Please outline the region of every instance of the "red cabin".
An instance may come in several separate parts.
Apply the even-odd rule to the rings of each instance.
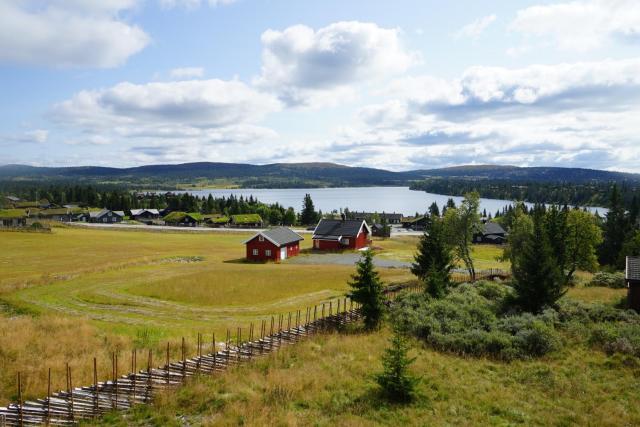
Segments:
[[[364,220],[328,220],[324,219],[319,222],[314,231],[313,236],[313,245],[314,249],[334,251],[339,250],[350,249],[357,250],[365,247],[370,243],[371,229]]]
[[[298,255],[300,250],[299,243],[305,238],[285,227],[278,227],[260,232],[243,243],[246,245],[246,259],[252,261],[280,261],[290,257]]]

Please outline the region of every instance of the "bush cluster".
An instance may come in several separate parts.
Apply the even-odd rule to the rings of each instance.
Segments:
[[[618,353],[640,357],[640,323],[611,322],[595,325],[591,332],[590,343],[595,346],[600,348],[608,354]]]
[[[431,299],[421,295],[408,295],[400,299],[393,309],[392,316],[398,327],[423,340],[433,348],[462,355],[486,356],[504,360],[522,359],[541,356],[559,347],[560,341],[554,328],[558,315],[551,309],[539,315],[525,314],[515,314],[499,317],[504,305],[511,295],[509,286],[487,282],[479,282],[473,285],[464,284],[457,287],[442,299]]]
[[[591,287],[604,287],[618,289],[626,287],[624,274],[620,272],[615,272],[611,273],[607,272],[597,272],[593,277],[591,281],[586,284],[586,286]]]

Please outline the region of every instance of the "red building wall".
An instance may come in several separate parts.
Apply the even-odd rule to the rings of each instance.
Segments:
[[[266,239],[262,241],[257,237],[246,243],[246,259],[253,261],[280,261],[280,251],[281,249]],[[287,257],[295,256],[299,254],[299,242],[294,242],[287,245]],[[265,255],[265,250],[271,250],[271,255],[269,256]],[[253,250],[258,249],[258,255],[253,255]]]
[[[363,229],[356,238],[350,237],[342,237],[349,239],[349,245],[344,245],[337,241],[321,240],[315,240],[314,243],[314,248],[321,250],[334,251],[342,250],[347,249],[354,249],[352,250],[360,249],[367,246],[369,238],[367,233],[365,229]]]

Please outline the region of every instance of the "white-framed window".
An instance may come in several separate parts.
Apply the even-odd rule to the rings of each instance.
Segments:
[[[343,239],[342,243],[345,245],[349,245],[350,242],[348,238],[344,238],[346,239]]]
[[[109,218],[104,217],[103,219],[103,223],[104,221],[106,223],[108,219]]]
[[[270,255],[271,257],[271,250],[267,249],[266,251],[265,249],[265,256],[269,257]]]
[[[264,241],[264,236],[260,235],[258,238],[259,241],[262,242]]]
[[[259,250],[257,249],[253,249],[252,252],[253,256],[258,256],[259,254]]]

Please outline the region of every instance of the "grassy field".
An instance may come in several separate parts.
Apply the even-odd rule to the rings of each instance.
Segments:
[[[124,371],[132,348],[153,348],[159,361],[162,347],[170,341],[172,358],[178,358],[180,337],[187,337],[188,353],[193,354],[196,333],[216,333],[220,342],[225,332],[280,313],[294,311],[344,294],[353,267],[344,265],[252,264],[241,262],[248,233],[196,233],[54,228],[51,234],[3,233],[0,257],[0,369],[0,405],[16,399],[15,374],[23,372],[26,398],[41,397],[46,391],[47,367],[52,367],[54,389],[64,386],[64,364],[71,363],[75,384],[90,384],[92,359],[96,356],[101,379],[109,374],[111,351],[120,352]],[[427,380],[422,387],[428,400],[409,409],[378,405],[365,374],[376,362],[387,337],[383,334],[320,337],[252,366],[179,391],[177,401],[163,396],[164,409],[152,408],[157,425],[175,421],[174,414],[186,411],[198,421],[234,425],[243,419],[247,424],[303,425],[317,419],[319,424],[338,423],[358,425],[374,420],[388,424],[407,419],[469,425],[488,422],[496,424],[532,423],[543,416],[541,424],[579,422],[593,417],[596,425],[608,410],[616,421],[638,421],[635,411],[622,412],[627,388],[635,384],[632,371],[606,368],[610,360],[581,348],[571,349],[559,375],[548,378],[546,364],[562,365],[560,358],[507,365],[484,360],[462,359],[419,348],[416,367]],[[377,256],[404,261],[411,261],[417,238],[375,240]],[[577,286],[568,295],[590,301],[616,302],[625,291]],[[499,247],[483,246],[473,249],[479,268],[506,267],[495,260]],[[407,269],[379,269],[385,282],[401,282],[413,279]],[[602,408],[589,403],[589,392],[606,400]],[[303,249],[312,246],[307,234]],[[525,403],[532,389],[532,403]],[[571,409],[558,411],[562,404]]]
[[[187,425],[333,426],[396,425],[478,426],[545,425],[565,426],[576,425],[610,426],[635,425],[640,424],[640,409],[636,404],[636,391],[640,385],[637,366],[624,359],[609,357],[578,342],[572,342],[561,351],[539,360],[504,363],[486,359],[464,358],[436,352],[415,343],[411,355],[417,358],[411,370],[422,378],[418,402],[405,406],[388,404],[378,396],[373,374],[381,369],[380,357],[389,337],[387,330],[377,333],[332,334],[313,338],[268,357],[218,376],[196,379],[176,392],[161,395],[152,407],[138,407],[124,418],[120,414],[107,417],[101,425],[179,426]]]
[[[177,343],[183,335],[191,345],[198,333],[224,335],[228,327],[235,334],[236,329],[278,314],[305,308],[345,294],[353,267],[345,265],[252,264],[243,262],[244,250],[242,243],[251,233],[209,233],[157,232],[71,228],[54,228],[51,234],[19,233],[2,233],[2,250],[0,254],[0,365],[9,367],[0,371],[0,404],[13,397],[14,376],[18,370],[26,374],[28,395],[33,396],[43,393],[47,367],[54,368],[54,376],[62,375],[64,362],[70,362],[77,371],[89,366],[94,356],[98,357],[101,370],[108,371],[109,352],[140,347],[159,349],[166,342],[172,342],[177,352]],[[381,275],[386,282],[401,282],[412,278],[406,269],[381,269]],[[303,250],[311,247],[310,235],[303,243]],[[79,374],[77,381],[91,382]]]

